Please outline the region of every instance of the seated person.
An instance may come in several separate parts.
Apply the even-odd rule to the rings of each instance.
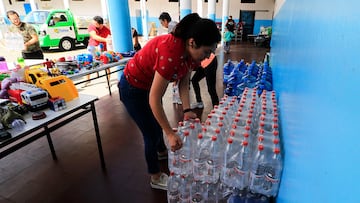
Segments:
[[[66,19],[65,15],[61,14],[63,15],[60,15],[60,22],[67,22],[67,17]]]

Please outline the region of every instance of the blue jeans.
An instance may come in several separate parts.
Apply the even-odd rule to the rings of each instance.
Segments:
[[[147,164],[149,174],[155,174],[161,171],[160,170],[157,152],[162,152],[167,149],[164,143],[163,137],[163,133],[162,129],[155,118],[150,107],[149,102],[149,91],[137,88],[129,84],[124,75],[123,74],[118,84],[120,99],[125,106],[129,114],[135,122],[139,128],[142,133],[144,141],[145,149],[145,157]]]

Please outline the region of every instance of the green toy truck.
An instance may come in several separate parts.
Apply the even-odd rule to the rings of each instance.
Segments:
[[[53,47],[58,47],[64,51],[69,51],[75,48],[76,45],[81,43],[85,46],[87,46],[89,38],[89,34],[87,28],[90,22],[91,22],[91,18],[75,18],[70,10],[38,10],[30,12],[25,18],[24,21],[28,23],[33,25],[37,30],[39,34],[39,39],[40,45],[43,50],[47,50]]]

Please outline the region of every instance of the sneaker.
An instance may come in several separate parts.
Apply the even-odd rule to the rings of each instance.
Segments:
[[[167,190],[167,187],[168,175],[164,173],[163,173],[159,176],[161,177],[157,180],[153,180],[152,178],[150,184],[153,189],[156,189]]]
[[[173,86],[172,88],[173,96],[172,94],[173,98],[173,103],[176,104],[177,104],[180,99],[179,98],[179,93],[178,86]]]
[[[200,108],[198,109],[203,109],[204,107],[204,106],[203,102],[197,102],[195,103],[194,103],[190,105],[191,107],[191,109]]]
[[[167,151],[163,152],[159,153],[161,152],[156,153],[158,154],[158,159],[159,161],[168,159],[168,155]]]

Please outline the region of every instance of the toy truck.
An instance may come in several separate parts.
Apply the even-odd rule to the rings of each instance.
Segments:
[[[47,107],[48,99],[48,93],[45,91],[39,88],[37,88],[37,89],[25,91],[22,91],[20,94],[22,99],[22,103],[29,107],[30,110],[34,110],[46,108]]]
[[[89,34],[87,30],[88,25],[91,21],[91,17],[75,18],[70,10],[37,10],[31,12],[25,17],[24,21],[28,23],[33,25],[37,30],[39,34],[39,39],[40,45],[43,50],[46,50],[52,47],[59,47],[63,51],[68,51],[74,49],[76,45],[81,43],[87,46],[89,38]]]
[[[43,70],[39,68],[36,68],[32,69],[26,69],[25,72],[25,79],[27,83],[29,83],[33,84],[42,89],[47,91],[50,97],[50,98],[59,97],[64,98],[66,102],[76,98],[78,97],[78,92],[74,84],[70,79],[63,75],[61,75],[53,77],[48,76],[46,72]]]

